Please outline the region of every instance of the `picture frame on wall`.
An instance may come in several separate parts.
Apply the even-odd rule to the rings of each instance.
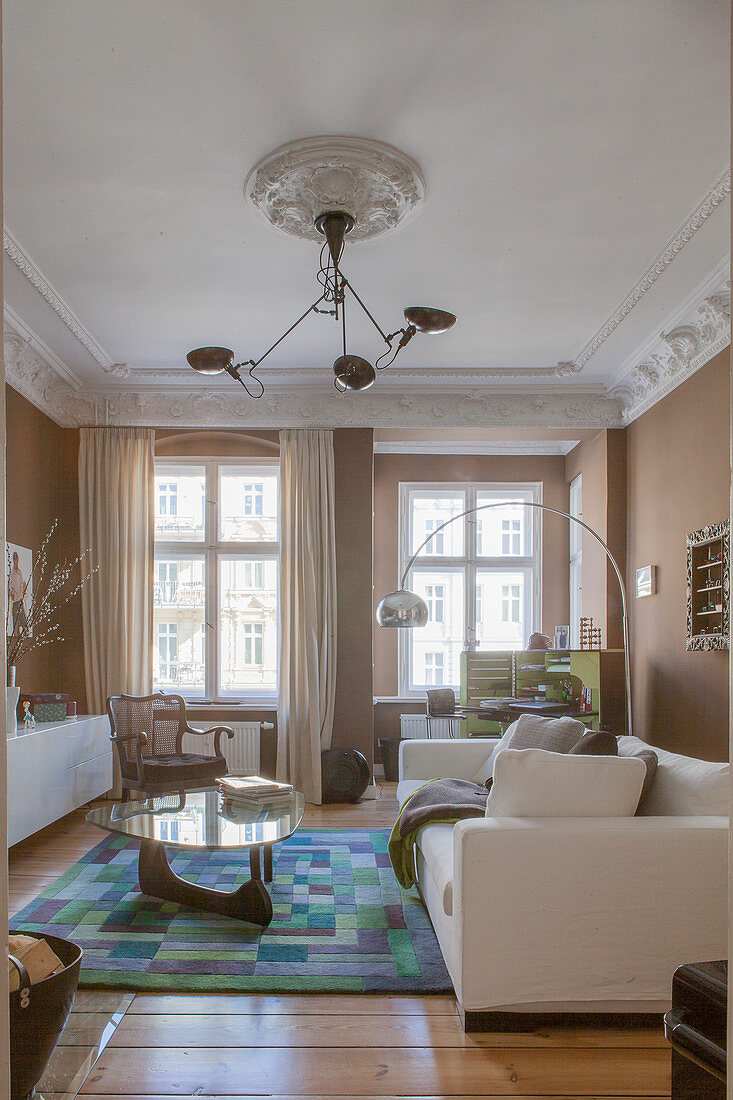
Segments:
[[[21,629],[27,626],[27,613],[32,603],[33,587],[33,555],[31,549],[8,542],[6,546],[7,574],[6,599],[6,634],[9,639]],[[32,629],[27,631],[28,636],[32,636]]]
[[[640,598],[653,595],[656,590],[656,567],[651,565],[647,565],[636,569],[636,597]]]

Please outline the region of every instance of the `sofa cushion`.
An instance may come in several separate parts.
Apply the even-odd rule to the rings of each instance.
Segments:
[[[539,749],[514,750],[510,746],[497,757],[492,786],[487,800],[486,817],[612,817],[633,816],[638,805],[646,770],[642,759],[617,756],[570,755]]]
[[[417,832],[416,843],[424,857],[441,897],[444,911],[449,917],[453,913],[453,824],[443,823],[434,823],[424,826]]]
[[[499,752],[506,748],[517,727],[517,720],[510,724],[493,750],[486,760],[471,778],[474,783],[485,784],[492,777],[494,762]]]
[[[651,749],[658,758],[658,767],[649,795],[645,797],[639,808],[639,814],[661,816],[729,816],[729,763],[711,762],[674,753],[648,744],[636,737],[621,736],[617,739],[620,756],[628,756],[632,753]]]
[[[396,791],[396,795],[401,808],[407,800],[416,790],[424,785],[429,780],[423,779],[408,780],[406,779],[399,782]]]
[[[604,756],[618,756],[618,744],[615,736],[607,731],[589,731],[569,750],[570,754]]]
[[[512,749],[523,749],[534,748],[559,753],[567,753],[586,734],[586,727],[580,722],[568,716],[552,718],[527,713],[520,716],[517,721],[515,730],[507,746]]]

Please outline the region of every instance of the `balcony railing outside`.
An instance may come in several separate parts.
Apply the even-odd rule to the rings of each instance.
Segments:
[[[203,607],[205,600],[205,591],[203,582],[167,581],[162,582],[158,581],[154,585],[154,605],[158,607]]]

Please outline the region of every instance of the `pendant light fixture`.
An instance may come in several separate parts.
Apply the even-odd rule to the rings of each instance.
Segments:
[[[347,234],[362,241],[394,227],[418,207],[424,196],[424,182],[417,165],[391,146],[355,138],[314,138],[280,148],[257,164],[246,180],[245,196],[278,228],[307,239],[323,239],[317,276],[322,293],[260,357],[237,362],[234,351],[221,347],[201,347],[188,352],[187,361],[202,376],[225,373],[241,384],[250,396],[258,400],[265,394],[264,384],[254,371],[312,312],[333,317],[340,329],[341,354],[333,362],[333,383],[338,392],[365,390],[375,382],[376,372],[390,366],[415,335],[443,333],[452,327],[457,318],[450,312],[426,306],[409,306],[403,310],[405,326],[386,334],[340,267]],[[361,308],[387,348],[373,363],[348,349],[347,305]]]

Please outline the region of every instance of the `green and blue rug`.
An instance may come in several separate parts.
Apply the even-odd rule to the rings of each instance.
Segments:
[[[110,837],[97,846],[11,920],[13,928],[33,933],[46,932],[73,940],[84,949],[80,987],[183,993],[269,993],[282,992],[445,993],[453,990],[429,919],[416,890],[402,891],[394,876],[387,853],[387,830],[302,830],[274,849],[275,877],[270,887],[275,917],[264,931],[227,917],[186,908],[141,894],[137,878],[138,843],[121,837]],[[250,876],[246,852],[171,852],[172,865],[180,876],[213,888],[232,890]]]

